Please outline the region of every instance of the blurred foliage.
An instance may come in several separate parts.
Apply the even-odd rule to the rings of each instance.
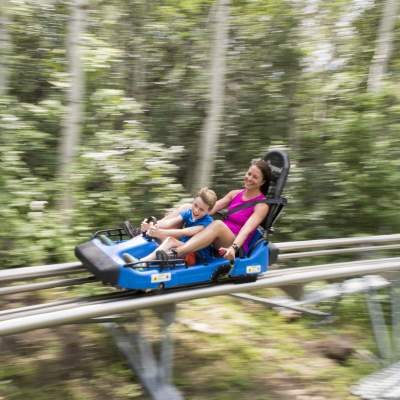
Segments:
[[[94,230],[117,225],[128,217],[136,223],[147,214],[159,214],[190,191],[200,133],[206,112],[209,83],[208,71],[215,3],[210,0],[171,0],[160,2],[116,0],[108,1],[92,0],[88,3],[86,35],[82,40],[85,51],[85,116],[72,187],[76,203],[69,229],[57,213],[61,182],[57,180],[58,149],[65,107],[65,90],[68,86],[66,50],[66,28],[70,13],[70,1],[21,1],[8,0],[8,29],[10,39],[5,63],[10,72],[8,95],[0,100],[0,171],[1,225],[5,227],[0,234],[0,258],[4,267],[70,260],[73,246]],[[328,2],[244,0],[234,0],[230,8],[230,39],[227,62],[225,111],[213,187],[220,195],[241,185],[243,172],[251,159],[261,156],[271,147],[281,146],[289,151],[292,168],[286,193],[290,202],[277,227],[276,241],[398,232],[400,225],[398,188],[400,184],[399,153],[400,92],[398,87],[399,63],[399,30],[394,31],[394,50],[383,90],[375,95],[367,93],[366,84],[383,2],[342,0]],[[45,209],[35,209],[35,201],[47,201]]]
[[[139,114],[139,107],[132,99],[124,98],[121,91],[106,89],[95,92],[91,99],[96,109],[92,123],[88,122],[88,127],[94,129],[90,138],[82,147],[82,153],[74,175],[78,199],[75,216],[74,229],[79,226],[84,230],[92,230],[97,226],[115,226],[128,217],[136,224],[140,223],[144,216],[159,215],[178,201],[183,193],[183,187],[176,182],[175,174],[177,168],[172,162],[175,156],[181,152],[181,146],[173,146],[168,149],[155,142],[148,142],[146,133],[135,118],[135,112]],[[132,118],[124,121],[123,116],[127,113],[132,113]]]
[[[399,199],[396,188],[400,181],[398,124],[400,99],[392,94],[384,93],[380,97],[367,94],[354,94],[354,97],[342,101],[332,100],[316,132],[304,118],[301,128],[301,146],[305,151],[298,159],[292,171],[291,200],[291,208],[282,222],[296,232],[295,237],[303,238],[305,231],[307,238],[348,236],[366,234],[385,234],[397,232],[400,225],[400,219],[396,210],[399,205]]]

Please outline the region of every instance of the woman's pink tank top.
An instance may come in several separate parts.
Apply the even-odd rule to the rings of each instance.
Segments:
[[[253,205],[238,211],[228,216],[224,221],[225,224],[233,233],[236,236],[247,221],[250,217],[254,211],[255,205]],[[255,201],[260,200],[266,199],[265,195],[261,194],[251,199],[244,201],[242,198],[244,191],[245,190],[241,190],[232,200],[228,207],[228,211],[232,209],[247,203]],[[247,253],[248,250],[248,246],[251,240],[254,235],[255,231],[251,232],[242,246]]]

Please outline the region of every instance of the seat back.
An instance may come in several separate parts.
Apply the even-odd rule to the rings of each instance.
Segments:
[[[268,233],[273,233],[273,225],[278,217],[287,201],[284,197],[281,196],[286,183],[290,167],[289,159],[287,153],[281,150],[275,149],[267,152],[263,158],[268,164],[271,170],[271,180],[268,192],[266,195],[268,199],[276,200],[278,204],[269,204],[270,209],[267,216],[264,220],[261,225],[266,231]]]

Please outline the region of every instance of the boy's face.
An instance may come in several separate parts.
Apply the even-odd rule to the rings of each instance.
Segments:
[[[191,209],[192,209],[192,214],[195,220],[203,217],[204,216],[209,212],[209,208],[207,204],[199,197],[196,197],[193,201]]]

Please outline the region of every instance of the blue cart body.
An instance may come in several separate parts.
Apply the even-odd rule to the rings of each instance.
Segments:
[[[238,257],[232,262],[221,257],[214,257],[206,263],[198,263],[192,266],[187,266],[182,259],[173,263],[156,261],[145,267],[136,267],[134,263],[127,263],[126,260],[133,257],[139,259],[150,253],[157,248],[158,243],[141,235],[131,239],[114,243],[104,243],[98,236],[76,248],[76,254],[86,268],[92,272],[103,283],[126,289],[149,290],[184,286],[188,286],[217,281],[221,278],[242,281],[251,281],[256,279],[258,275],[267,271],[269,262],[269,248],[265,240],[255,238],[253,249],[250,254],[242,258]]]

